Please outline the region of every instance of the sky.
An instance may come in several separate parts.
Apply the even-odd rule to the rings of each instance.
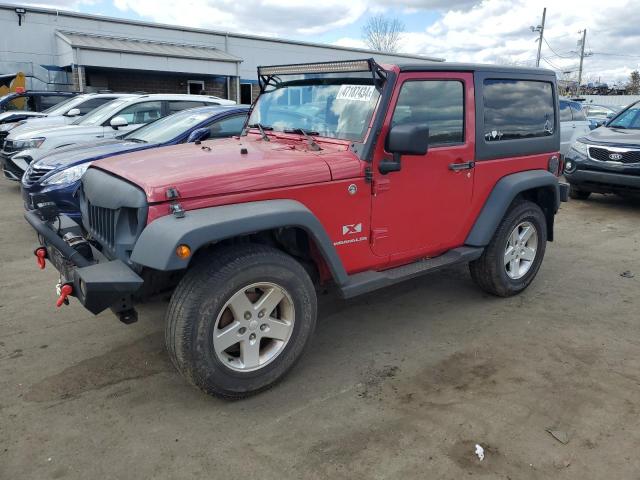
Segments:
[[[561,78],[577,78],[581,33],[586,28],[583,82],[626,83],[632,70],[640,69],[640,0],[566,0],[551,2],[528,0],[325,0],[312,2],[300,0],[28,0],[13,3],[23,5],[31,4],[113,17],[159,22],[170,24],[356,47],[367,47],[362,39],[362,27],[370,16],[380,14],[401,20],[405,26],[399,51],[443,58],[449,61],[495,63],[534,66],[537,49],[537,33],[532,32],[530,27],[540,25],[543,7],[547,7],[541,66],[558,71]]]

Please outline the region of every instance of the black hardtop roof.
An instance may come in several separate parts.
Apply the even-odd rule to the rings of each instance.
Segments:
[[[537,68],[517,67],[506,65],[480,64],[464,63],[435,62],[431,63],[419,63],[397,64],[402,72],[440,71],[454,71],[475,72],[506,73],[518,75],[531,75],[550,76],[555,77],[555,72],[551,70],[542,68]]]

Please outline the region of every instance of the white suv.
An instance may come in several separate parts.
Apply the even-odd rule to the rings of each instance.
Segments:
[[[4,143],[0,157],[10,158],[21,152],[21,157],[26,154],[25,150],[34,150],[32,158],[39,157],[45,152],[67,145],[93,142],[98,140],[116,137],[150,122],[188,108],[216,105],[234,105],[235,102],[213,96],[178,94],[148,94],[116,99],[94,110],[70,125],[55,128],[33,129],[29,128],[21,133],[18,128],[10,132]]]
[[[134,96],[127,94],[106,93],[102,94],[81,94],[70,98],[42,112],[21,112],[22,116],[26,115],[30,117],[14,122],[10,122],[0,125],[0,139],[4,139],[8,134],[9,131],[18,132],[23,132],[29,129],[38,129],[53,126],[61,126],[71,124],[79,118],[115,99],[125,97],[129,97]]]

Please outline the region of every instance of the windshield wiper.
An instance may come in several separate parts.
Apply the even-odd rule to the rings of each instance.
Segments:
[[[125,138],[125,140],[136,143],[149,143],[146,141],[141,139],[135,138]]]
[[[319,132],[310,131],[306,131],[301,128],[295,128],[293,129],[285,129],[283,133],[295,133],[302,134],[308,142],[311,149],[315,151],[319,151],[323,149],[315,142],[315,141],[311,135],[319,135]]]
[[[273,130],[273,127],[267,126],[263,126],[263,125],[259,123],[255,123],[255,124],[248,125],[249,128],[257,128],[260,132],[261,136],[263,140],[269,142],[270,140],[268,136],[266,135],[265,130]]]

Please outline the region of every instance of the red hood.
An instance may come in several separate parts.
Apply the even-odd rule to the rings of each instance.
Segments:
[[[204,142],[200,145],[185,144],[141,151],[107,158],[96,162],[92,165],[128,180],[144,189],[150,203],[166,201],[166,190],[170,187],[177,188],[181,198],[188,198],[245,192],[329,181],[333,179],[357,177],[362,171],[361,162],[349,151],[346,144],[322,143],[323,150],[317,152],[308,150],[305,142],[277,139],[267,143],[251,135],[240,139],[229,139]],[[247,149],[247,154],[241,153],[241,149]]]

